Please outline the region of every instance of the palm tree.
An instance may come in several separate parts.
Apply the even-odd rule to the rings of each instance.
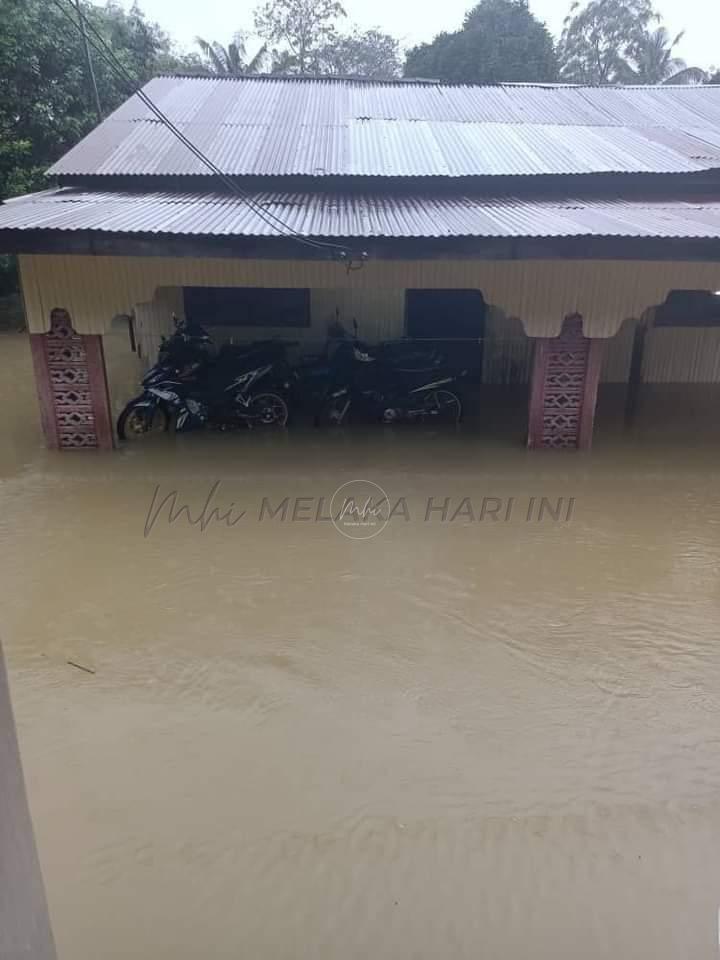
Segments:
[[[673,52],[685,33],[681,31],[671,42],[669,33],[665,27],[660,27],[653,31],[646,31],[635,49],[630,67],[634,82],[649,84],[684,84],[705,82],[706,74],[701,68],[687,66],[683,59],[673,56]]]
[[[196,37],[196,42],[209,66],[212,73],[219,75],[228,75],[232,76],[257,73],[262,69],[269,51],[264,43],[260,49],[250,60],[246,60],[246,38],[244,34],[238,32],[226,48],[216,41],[209,42],[201,37]]]

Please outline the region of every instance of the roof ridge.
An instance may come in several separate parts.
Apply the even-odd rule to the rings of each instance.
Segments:
[[[389,85],[400,86],[427,85],[460,86],[468,86],[468,84],[449,84],[437,79],[413,78],[372,78],[355,75],[303,75],[259,73],[253,74],[227,75],[181,72],[164,72],[157,74],[152,78],[207,80],[230,82],[269,81],[284,81],[296,83],[355,83],[382,86]]]

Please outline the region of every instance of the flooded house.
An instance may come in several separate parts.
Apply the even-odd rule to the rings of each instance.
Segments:
[[[480,378],[485,385],[516,383],[528,394],[525,434],[529,447],[590,448],[599,383],[618,384],[631,408],[641,383],[718,383],[720,377],[720,86],[594,87],[547,85],[454,86],[422,81],[373,82],[350,79],[160,76],[134,95],[51,168],[52,188],[0,206],[0,248],[17,254],[44,433],[50,448],[114,447],[114,420],[174,319],[192,311],[219,339],[288,336],[308,345],[321,342],[332,319],[355,320],[367,340],[418,339],[481,344]]]
[[[0,656],[0,957],[51,958],[79,960],[189,960],[236,957],[400,960],[634,957],[666,960],[716,956],[718,904],[720,623],[720,326],[720,87],[471,87],[326,79],[160,77],[119,109],[53,168],[50,190],[0,204],[1,248],[18,253],[29,332],[3,334],[0,463],[0,632],[11,688]],[[457,429],[308,429],[170,434],[113,453],[115,419],[173,326],[172,314],[200,319],[218,343],[270,337],[298,341],[297,354],[315,352],[336,320],[370,342],[438,341],[476,364],[478,406]],[[378,516],[367,507],[369,489],[387,495],[390,509]],[[342,526],[348,489],[364,507]],[[66,457],[44,449],[35,394],[49,447],[80,452]]]

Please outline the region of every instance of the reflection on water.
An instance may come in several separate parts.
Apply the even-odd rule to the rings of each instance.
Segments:
[[[277,958],[665,958],[713,956],[717,946],[720,755],[720,591],[720,455],[711,392],[646,394],[634,428],[622,430],[621,403],[608,396],[599,417],[598,443],[592,456],[523,451],[522,418],[485,408],[458,436],[420,431],[173,436],[113,455],[46,453],[41,446],[24,339],[4,337],[0,398],[5,415],[0,461],[0,629],[5,640],[29,788],[61,960],[272,957]],[[433,497],[576,497],[571,523],[390,522],[380,536],[360,543],[339,535],[331,523],[247,521],[233,527],[159,523],[145,539],[142,528],[156,485],[200,506],[213,482],[222,481],[221,503],[322,495],[357,477],[369,479],[416,506]],[[66,664],[68,658],[97,672],[91,675]]]

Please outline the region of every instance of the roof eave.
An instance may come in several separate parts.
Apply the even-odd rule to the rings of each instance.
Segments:
[[[312,238],[345,244],[359,254],[367,253],[369,259],[401,260],[430,259],[525,260],[539,259],[590,260],[720,261],[720,239],[692,238],[596,236],[578,235],[562,237],[512,237],[382,238]],[[193,257],[244,257],[256,259],[332,260],[333,255],[284,237],[251,237],[181,236],[153,233],[118,234],[85,230],[80,231],[0,229],[0,252],[15,254],[58,254],[102,256]]]

